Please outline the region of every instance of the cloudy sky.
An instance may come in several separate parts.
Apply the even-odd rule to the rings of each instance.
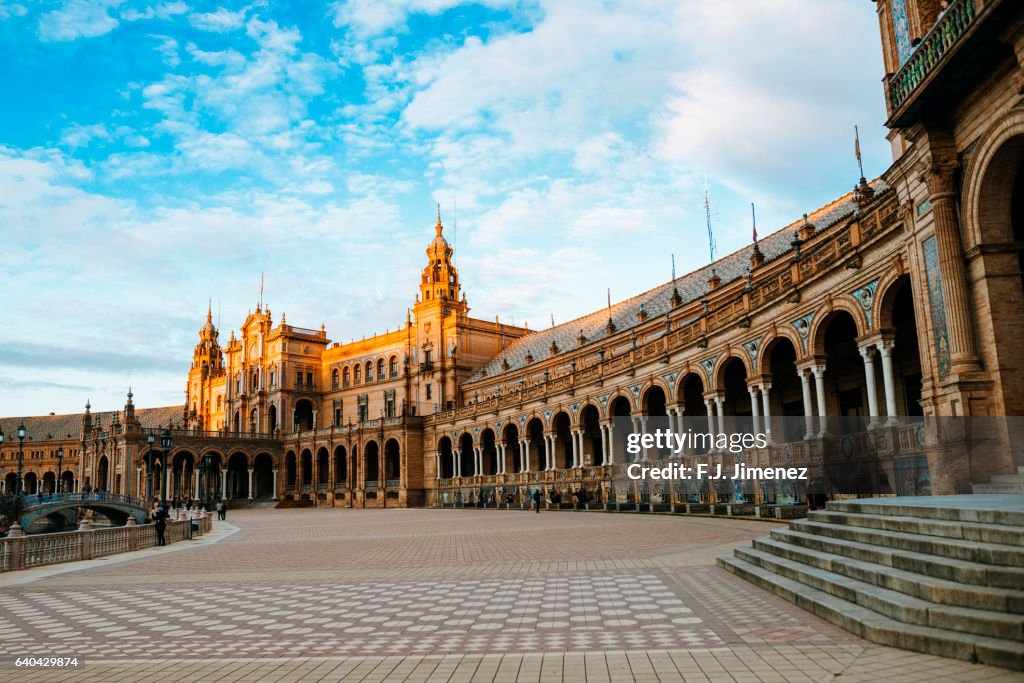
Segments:
[[[120,407],[129,384],[143,407],[180,403],[194,342],[210,299],[226,338],[257,302],[261,272],[274,318],[285,310],[289,323],[315,328],[325,321],[330,339],[347,341],[400,325],[415,293],[438,201],[452,241],[457,206],[457,260],[473,314],[543,327],[602,307],[608,286],[619,300],[669,280],[673,253],[681,273],[708,262],[703,186],[708,178],[719,253],[742,247],[750,239],[750,202],[756,202],[762,233],[776,228],[850,190],[858,176],[853,154],[853,125],[860,124],[867,175],[878,175],[888,164],[875,7],[861,0],[362,0],[220,3],[185,0],[0,0],[0,302],[0,416],[80,411],[87,398],[100,409]]]

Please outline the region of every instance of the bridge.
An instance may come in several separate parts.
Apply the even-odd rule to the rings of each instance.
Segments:
[[[144,523],[149,512],[144,499],[109,493],[94,492],[58,493],[24,496],[22,500],[22,513],[20,525],[27,533],[31,526],[49,518],[51,522],[46,527],[62,527],[75,522],[77,508],[91,509],[107,517],[114,525],[122,525],[126,523],[129,516],[134,517],[139,524]]]

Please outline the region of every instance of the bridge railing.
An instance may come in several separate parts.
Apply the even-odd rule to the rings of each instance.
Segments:
[[[76,531],[25,536],[16,536],[0,539],[0,572],[4,572],[88,559],[137,550],[155,546],[157,542],[154,524],[137,525],[129,523],[125,526],[82,529]],[[164,537],[168,544],[189,539],[189,525],[195,522],[198,528],[190,534],[193,538],[210,532],[212,525],[211,517],[168,521]]]
[[[34,495],[23,495],[23,509],[27,510],[50,505],[62,503],[78,502],[85,503],[104,502],[146,509],[147,505],[143,499],[117,494],[94,491],[90,492],[69,492]]]

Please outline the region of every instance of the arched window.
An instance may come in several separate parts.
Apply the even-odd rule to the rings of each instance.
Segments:
[[[373,380],[373,365],[372,361],[367,361],[365,365],[365,378],[367,383],[372,382]]]
[[[389,373],[391,378],[394,378],[398,376],[398,361],[397,356],[391,356],[389,363]]]
[[[376,373],[377,371],[377,380],[380,381],[384,380],[386,378],[385,369],[385,362],[383,358],[378,359]]]
[[[354,383],[358,384],[361,383],[361,366],[357,364],[354,367]]]
[[[332,372],[332,389],[339,389],[339,373],[337,367]]]
[[[343,370],[342,374],[342,378],[343,386],[347,388],[350,384],[351,378],[350,368],[346,366]]]

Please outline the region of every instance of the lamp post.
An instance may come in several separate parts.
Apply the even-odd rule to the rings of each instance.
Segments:
[[[152,478],[153,474],[152,470],[153,466],[153,447],[155,440],[154,434],[150,433],[147,437],[147,441],[148,447],[146,457],[147,470],[146,493],[146,507],[149,507],[152,497]]]
[[[161,435],[161,459],[162,463],[161,478],[161,504],[166,510],[167,464],[167,456],[169,452],[171,443],[171,433],[169,429],[165,429]]]
[[[208,453],[203,458],[202,462],[203,478],[203,500],[204,510],[209,511],[210,509],[210,475],[212,470],[213,460],[212,454]]]
[[[61,494],[63,493],[62,476],[62,462],[64,453],[62,447],[58,447],[56,452],[57,458],[57,470],[56,493]]]

